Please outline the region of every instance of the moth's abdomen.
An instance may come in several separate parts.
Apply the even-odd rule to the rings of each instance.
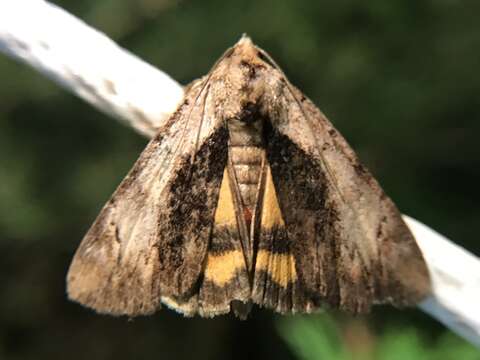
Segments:
[[[230,120],[228,125],[230,138],[229,145],[230,164],[231,164],[236,183],[237,183],[244,209],[252,213],[257,199],[259,183],[261,176],[262,164],[264,157],[264,151],[262,139],[262,120],[251,123],[247,123],[240,120]]]
[[[260,178],[261,173],[263,153],[264,153],[263,149],[258,147],[248,147],[232,146],[230,149],[234,175],[239,188],[240,193],[242,200],[242,205],[252,211],[255,206]]]

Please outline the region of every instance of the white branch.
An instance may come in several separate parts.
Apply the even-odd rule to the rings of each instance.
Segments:
[[[182,88],[171,78],[116,45],[113,41],[63,10],[42,0],[0,0],[0,50],[30,65],[101,110],[125,121],[136,130],[150,137],[175,109],[183,94]],[[404,217],[425,256],[433,280],[433,295],[418,306],[423,310],[480,348],[480,260],[476,257],[414,219]]]
[[[28,64],[88,102],[98,109],[126,122],[136,130],[145,135],[152,136],[175,109],[183,96],[183,88],[167,75],[123,49],[103,34],[92,28],[62,9],[43,0],[0,0],[0,51],[20,60]]]
[[[480,259],[425,225],[414,219],[404,215],[404,219],[417,240],[428,265],[432,281],[433,295],[420,304],[420,308],[472,343],[480,347]]]

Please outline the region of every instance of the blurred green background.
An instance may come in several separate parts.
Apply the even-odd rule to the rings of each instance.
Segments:
[[[480,128],[480,74],[480,2],[452,0],[290,1],[258,0],[254,1],[98,0],[64,0],[57,3],[184,84],[206,73],[225,49],[235,43],[244,31],[276,59],[292,82],[301,88],[327,115],[341,131],[404,213],[411,214],[474,253],[480,255],[480,244],[478,240],[480,164],[479,140]],[[186,319],[165,308],[152,317],[133,319],[103,317],[66,300],[64,278],[72,255],[95,216],[136,159],[148,140],[100,113],[25,66],[0,55],[0,359],[8,359],[132,359],[412,359],[480,359],[480,352],[416,309],[401,311],[385,307],[377,308],[371,316],[354,317],[333,313],[310,316],[281,317],[259,309],[245,322],[226,316],[210,320]]]

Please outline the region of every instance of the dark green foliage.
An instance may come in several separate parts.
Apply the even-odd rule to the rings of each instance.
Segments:
[[[307,317],[302,316],[281,318],[278,322],[278,329],[281,335],[290,346],[299,359],[306,360],[326,359],[333,360],[408,360],[475,360],[480,358],[478,349],[450,333],[445,333],[433,342],[426,342],[424,334],[413,326],[405,327],[385,327],[382,334],[375,334],[366,326],[364,321],[344,319],[342,328],[338,326],[339,319],[326,314]]]
[[[407,1],[403,0],[343,1],[254,1],[96,0],[64,0],[56,2],[114,38],[117,42],[185,83],[206,73],[219,55],[245,32],[276,59],[292,82],[314,101],[342,132],[401,210],[421,220],[478,255],[480,251],[477,228],[480,215],[480,152],[477,138],[480,133],[480,76],[477,69],[480,62],[480,3],[470,0]],[[272,313],[254,310],[250,321],[239,322],[230,316],[212,320],[185,319],[165,309],[155,316],[131,321],[99,316],[66,300],[64,278],[72,256],[86,230],[146,144],[146,140],[91,108],[24,66],[0,56],[0,316],[0,359],[50,359],[63,356],[69,359],[199,359],[316,359],[321,358],[340,359],[357,358],[342,347],[343,329],[352,319],[343,317],[323,323],[323,318],[283,318],[278,328],[286,343],[278,337]],[[477,359],[476,351],[419,311],[378,310],[363,320],[370,324],[375,359]]]

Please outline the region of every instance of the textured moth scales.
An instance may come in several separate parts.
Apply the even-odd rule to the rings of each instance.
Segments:
[[[304,313],[326,306],[356,313],[368,312],[372,304],[388,303],[401,307],[416,304],[430,292],[430,282],[427,268],[420,251],[396,207],[361,163],[344,139],[311,101],[292,85],[271,58],[244,36],[234,47],[226,51],[208,74],[190,85],[180,106],[145,149],[133,168],[104,207],[78,248],[68,273],[67,284],[69,298],[102,313],[133,316],[153,313],[163,304],[187,316],[198,315],[209,317],[233,311],[238,317],[246,317],[253,303],[281,313]]]

